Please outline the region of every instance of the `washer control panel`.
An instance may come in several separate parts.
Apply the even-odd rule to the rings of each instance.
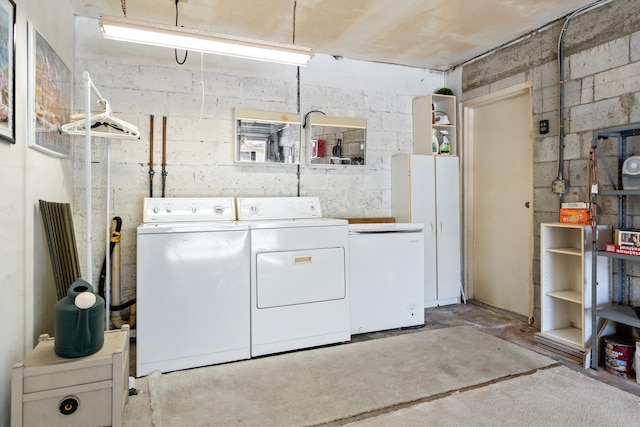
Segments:
[[[322,218],[322,214],[319,199],[316,197],[250,197],[246,198],[237,198],[237,206],[238,220],[265,220],[288,219]]]
[[[145,198],[143,209],[143,223],[188,222],[213,221],[236,221],[236,215],[234,197],[203,197],[201,198]]]

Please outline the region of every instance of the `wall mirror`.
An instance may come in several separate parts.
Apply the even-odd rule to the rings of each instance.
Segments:
[[[323,115],[310,115],[308,124],[309,144],[309,164],[314,165],[365,165],[366,127],[366,119],[330,117]]]
[[[300,160],[301,135],[301,116],[296,114],[244,109],[235,109],[235,135],[236,146],[235,161],[241,163],[272,164],[299,164]]]

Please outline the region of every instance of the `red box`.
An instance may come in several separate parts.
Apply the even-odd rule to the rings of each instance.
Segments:
[[[589,210],[585,209],[561,208],[560,211],[560,222],[566,224],[580,224],[589,225],[591,222]]]
[[[615,244],[605,244],[605,251],[615,253],[634,256],[640,256],[640,247],[630,246],[622,246]]]

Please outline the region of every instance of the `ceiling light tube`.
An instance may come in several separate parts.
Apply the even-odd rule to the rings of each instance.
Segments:
[[[314,55],[312,49],[297,46],[214,33],[180,27],[148,22],[122,17],[117,17],[101,15],[99,21],[104,37],[108,39],[208,53],[229,56],[302,66],[307,64]]]

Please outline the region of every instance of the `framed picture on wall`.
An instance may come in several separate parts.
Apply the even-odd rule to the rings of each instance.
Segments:
[[[29,146],[45,153],[56,156],[71,156],[71,140],[69,135],[62,132],[61,128],[66,123],[70,122],[70,116],[72,109],[72,89],[73,85],[71,73],[60,57],[33,25],[30,20],[28,23],[28,102]]]
[[[16,8],[15,3],[11,0],[0,0],[0,140],[15,144],[15,33],[14,35]]]

